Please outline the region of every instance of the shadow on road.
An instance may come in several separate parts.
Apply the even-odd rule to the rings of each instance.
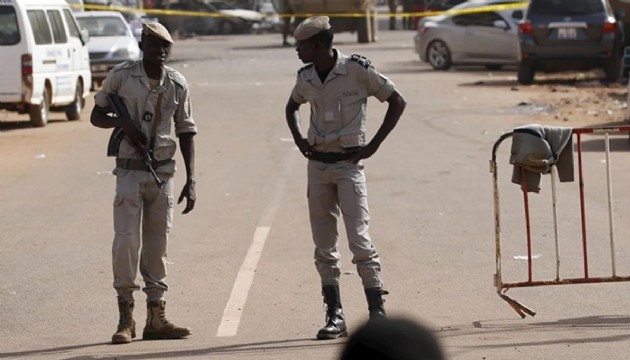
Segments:
[[[7,131],[25,129],[32,128],[31,122],[27,121],[2,121],[4,122],[0,122],[0,132]]]
[[[477,338],[481,336],[488,340],[485,344],[468,346],[473,349],[489,349],[506,348],[565,344],[581,344],[611,342],[620,342],[630,340],[630,333],[627,333],[627,328],[630,321],[630,316],[591,316],[563,319],[547,322],[520,324],[513,324],[511,320],[506,320],[504,324],[499,320],[474,321],[471,325],[446,327],[436,331],[441,337],[452,338],[470,336]],[[549,340],[525,340],[517,342],[507,340],[515,338],[509,333],[546,333]],[[504,335],[505,342],[498,343],[500,339],[491,344],[492,334],[499,334]],[[606,335],[594,336],[592,330],[599,330],[604,331]],[[609,334],[611,330],[619,330],[624,334]],[[557,336],[552,334],[556,332],[565,336]],[[572,333],[581,335],[570,337]],[[525,336],[519,334],[519,339]]]
[[[12,352],[0,353],[0,358],[7,357],[18,357],[28,358],[34,356],[39,356],[49,354],[60,353],[86,348],[105,345],[110,343],[93,343],[91,344],[87,344],[67,346],[56,347],[47,349],[31,350],[22,351],[18,352]]]
[[[10,119],[6,120],[0,121],[0,132],[19,130],[29,129],[33,129],[32,124],[27,120]],[[62,123],[69,122],[64,118],[60,118],[56,119],[49,119],[47,125],[47,126],[56,123]]]
[[[230,345],[188,350],[139,353],[133,354],[103,356],[103,353],[108,351],[95,351],[94,356],[86,355],[75,356],[64,358],[58,358],[65,360],[73,360],[97,358],[102,360],[125,359],[143,359],[166,358],[180,358],[200,356],[215,354],[240,353],[253,353],[261,351],[300,349],[308,349],[334,346],[335,347],[339,346],[339,341],[331,341],[323,342],[310,338],[303,339],[291,339]],[[37,356],[66,353],[73,350],[78,350],[92,347],[111,346],[109,342],[104,343],[96,343],[27,351],[7,353],[0,353],[0,357],[31,358],[29,357]],[[121,346],[115,346],[117,349]]]

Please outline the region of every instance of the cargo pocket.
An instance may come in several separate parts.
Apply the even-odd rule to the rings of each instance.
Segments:
[[[114,227],[116,234],[122,234],[127,235],[135,233],[138,231],[138,218],[140,215],[140,202],[129,197],[122,193],[116,193],[113,203]]]

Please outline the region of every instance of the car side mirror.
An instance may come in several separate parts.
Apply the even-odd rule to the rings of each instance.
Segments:
[[[83,45],[87,44],[87,41],[88,43],[90,37],[87,29],[81,29],[80,34],[80,39]]]
[[[509,28],[507,23],[505,21],[501,20],[495,20],[493,24],[495,28],[503,29],[506,30]]]
[[[512,14],[512,18],[518,20],[522,20],[524,18],[524,14],[522,10],[515,10]]]

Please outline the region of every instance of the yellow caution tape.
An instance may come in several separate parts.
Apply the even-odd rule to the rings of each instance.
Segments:
[[[233,15],[215,12],[193,11],[172,10],[162,9],[146,9],[118,6],[92,5],[85,5],[71,4],[70,6],[76,8],[83,8],[87,10],[99,10],[129,12],[136,12],[149,14],[173,16],[221,17],[233,17]],[[518,3],[494,5],[467,9],[462,9],[439,11],[407,12],[391,14],[391,13],[374,14],[371,16],[380,17],[400,16],[405,17],[420,17],[444,15],[444,14],[453,15],[476,13],[512,9],[527,8],[528,2],[518,2]],[[304,18],[312,16],[318,16],[341,17],[350,18],[365,17],[367,13],[283,13],[277,15],[282,18],[289,17],[300,17]],[[266,14],[260,13],[264,16]]]

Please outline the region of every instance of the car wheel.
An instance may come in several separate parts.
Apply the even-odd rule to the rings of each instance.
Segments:
[[[498,71],[502,69],[503,67],[503,65],[497,64],[488,64],[484,66],[487,70]]]
[[[618,56],[614,56],[613,59],[609,60],[606,64],[604,68],[605,77],[608,82],[616,82],[621,76],[622,72],[621,61]]]
[[[518,65],[517,75],[517,79],[518,83],[522,84],[527,85],[531,84],[534,80],[535,72],[532,67],[532,66],[526,64],[520,63]]]
[[[40,104],[35,105],[31,105],[29,109],[30,121],[34,127],[43,127],[47,124],[49,115],[49,98],[48,89],[44,88]]]
[[[427,50],[427,58],[429,63],[434,69],[439,70],[447,70],[451,65],[451,53],[447,45],[443,41],[439,40],[435,40],[430,43]]]
[[[75,96],[73,102],[67,107],[65,112],[66,114],[66,118],[71,121],[74,120],[79,120],[81,115],[81,111],[84,107],[83,92],[83,88],[81,82],[77,80],[77,84],[75,92]]]

